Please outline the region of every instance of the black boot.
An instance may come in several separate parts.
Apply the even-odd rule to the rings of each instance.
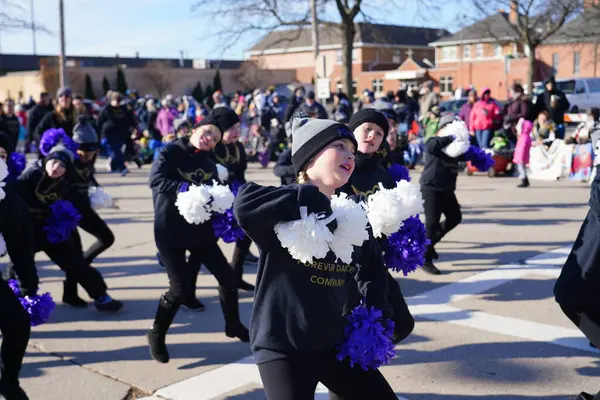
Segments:
[[[241,323],[239,315],[238,293],[237,289],[233,288],[228,289],[223,287],[219,287],[219,296],[221,305],[225,320],[225,335],[231,338],[237,337],[243,342],[249,342],[249,330]]]
[[[245,259],[247,259],[247,256],[251,254],[249,251],[243,251],[237,244],[234,251],[231,265],[235,276],[237,289],[238,288],[245,291],[254,291],[255,287],[251,284],[243,280],[243,270]],[[242,253],[246,253],[245,255]]]
[[[200,267],[201,266],[195,267],[190,265],[190,268],[193,268],[192,274],[193,278],[190,281],[191,288],[190,289],[188,298],[182,305],[186,310],[200,312],[205,310],[204,304],[197,299],[195,294],[196,292],[197,279]]]
[[[521,180],[521,182],[517,187],[521,188],[525,188],[530,186],[529,182],[527,177],[525,177],[525,178]]]
[[[63,295],[62,299],[63,303],[75,308],[85,308],[89,305],[87,302],[78,296],[78,292],[77,281],[73,280],[68,277],[63,283]]]
[[[18,380],[15,382],[10,382],[0,379],[0,399],[4,400],[29,400],[29,398],[22,388],[19,386]]]
[[[169,363],[169,356],[165,341],[167,332],[179,308],[179,305],[171,302],[163,295],[160,300],[157,309],[152,329],[147,332],[147,339],[149,344],[151,357],[155,360],[161,363]]]
[[[432,261],[426,261],[422,268],[422,270],[430,274],[435,275],[440,275],[441,273],[441,271],[434,265]]]

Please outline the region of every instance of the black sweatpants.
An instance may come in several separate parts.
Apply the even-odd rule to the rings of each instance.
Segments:
[[[165,295],[169,302],[176,304],[181,304],[187,300],[191,292],[196,289],[189,283],[197,281],[195,280],[201,265],[205,266],[217,280],[220,286],[226,289],[235,288],[235,280],[233,271],[214,238],[208,239],[198,238],[198,247],[192,248],[176,247],[162,243],[157,240],[157,245],[160,255],[162,261],[165,266],[169,279],[169,289]],[[186,251],[189,251],[190,255],[186,261]]]
[[[259,364],[258,367],[265,391],[267,400],[314,400],[316,387],[319,382],[323,383],[329,390],[343,400],[397,400],[397,396],[379,370],[373,370],[365,371],[359,366],[350,367],[348,360],[338,361],[335,351],[324,353],[294,356],[290,358]]]
[[[0,354],[4,369],[1,378],[3,382],[11,385],[18,384],[18,379],[23,360],[30,335],[30,319],[28,313],[21,305],[17,297],[12,291],[8,284],[2,279],[0,279],[0,330],[3,336]]]
[[[424,201],[425,221],[427,236],[431,242],[430,249],[432,249],[447,233],[460,224],[462,220],[462,213],[454,191],[439,191],[426,188],[421,189]],[[431,262],[432,256],[429,250],[426,255],[426,260]],[[445,220],[441,222],[442,213],[445,217]]]
[[[563,304],[559,304],[562,310],[565,314],[579,329],[595,347],[600,348],[600,307],[583,309]]]

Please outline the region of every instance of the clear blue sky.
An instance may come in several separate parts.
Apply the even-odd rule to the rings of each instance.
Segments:
[[[208,37],[216,32],[211,31],[211,23],[201,16],[201,12],[191,13],[192,0],[65,0],[65,25],[67,54],[77,55],[134,56],[137,50],[142,57],[179,57],[179,51],[183,49],[186,58],[221,58],[240,59],[244,57],[244,50],[253,44],[252,38],[240,42],[223,53],[216,43],[216,39]],[[457,22],[457,16],[465,9],[444,0],[431,0],[443,4],[443,10],[424,18],[429,12],[422,8],[417,16],[415,6],[420,0],[397,0],[396,7],[391,7],[391,1],[371,0],[364,2],[371,5],[366,11],[379,22],[402,25],[423,26],[454,30],[467,22]],[[58,0],[33,0],[36,21],[49,29],[52,33],[37,33],[37,54],[57,54],[59,50]],[[0,31],[1,52],[33,54],[32,31],[13,31]],[[22,9],[15,8],[9,11],[13,16],[30,20],[30,0],[11,0],[22,5]],[[299,5],[305,1],[297,0]]]

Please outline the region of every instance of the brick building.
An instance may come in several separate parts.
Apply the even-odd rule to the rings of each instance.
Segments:
[[[435,50],[427,45],[448,34],[447,30],[402,26],[358,23],[353,52],[353,76],[358,90],[368,88],[376,92],[398,89],[398,82],[386,82],[384,71],[397,69],[409,56],[434,67]],[[247,52],[247,57],[260,62],[261,66],[270,69],[296,69],[298,81],[308,83],[314,78],[315,64],[313,56],[310,28],[270,32]],[[320,52],[325,58],[325,75],[330,79],[332,92],[340,90],[343,71],[341,38],[339,28],[331,27],[321,27],[319,35]]]

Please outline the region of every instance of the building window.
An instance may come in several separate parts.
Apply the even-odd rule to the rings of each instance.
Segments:
[[[336,60],[337,64],[342,64],[343,62],[343,54],[342,50],[337,50],[336,53]],[[353,49],[352,54],[352,60],[353,62],[356,61],[357,57],[357,49]]]
[[[557,53],[553,53],[552,56],[552,62],[553,74],[557,74],[558,73],[559,61],[559,54]]]
[[[483,43],[482,45],[481,43],[476,45],[476,58],[482,58],[483,56]]]
[[[446,77],[444,76],[440,78],[440,92],[443,93],[452,93],[453,91],[453,77]]]
[[[401,64],[402,60],[402,58],[401,49],[395,49],[394,52],[392,60],[393,63]]]
[[[471,47],[470,45],[467,45],[463,46],[463,58],[468,59],[472,58],[471,57]]]
[[[573,74],[576,75],[580,73],[580,52],[574,52],[573,55]]]
[[[338,78],[336,82],[336,92],[343,92],[343,85],[341,81],[342,80]]]
[[[457,58],[457,47],[455,46],[449,46],[447,47],[442,47],[441,50],[441,59],[444,60],[456,60]]]
[[[494,56],[497,57],[501,57],[502,55],[502,46],[500,45],[495,45],[494,50]]]
[[[374,93],[378,93],[383,92],[383,79],[373,79],[372,82],[372,88]]]

